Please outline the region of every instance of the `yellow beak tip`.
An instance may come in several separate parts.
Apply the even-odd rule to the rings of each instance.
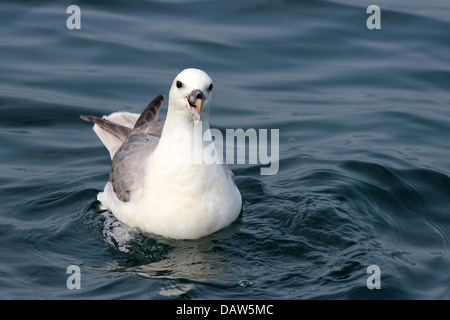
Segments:
[[[200,99],[199,98],[196,102],[196,106],[199,112],[201,111],[203,105],[203,101]]]

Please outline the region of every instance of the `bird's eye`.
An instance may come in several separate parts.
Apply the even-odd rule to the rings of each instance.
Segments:
[[[211,83],[208,88],[208,91],[211,91],[213,88],[213,84]]]
[[[183,87],[183,83],[181,81],[177,81],[176,84],[177,88],[182,88]]]

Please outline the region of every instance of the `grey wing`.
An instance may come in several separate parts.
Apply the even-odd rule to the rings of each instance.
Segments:
[[[149,158],[158,144],[164,123],[158,123],[157,120],[159,110],[164,100],[164,95],[158,95],[146,108],[137,120],[129,135],[115,154],[111,166],[109,180],[118,199],[124,202],[129,201],[131,191],[144,187],[145,168]]]
[[[164,95],[159,95],[154,99],[152,100],[142,113],[141,115],[124,112],[117,112],[102,118],[84,115],[80,116],[83,120],[94,123],[94,130],[95,132],[108,150],[112,160],[114,157],[116,152],[130,135],[138,133],[146,133],[161,134],[165,121],[157,122],[159,110],[164,100]]]
[[[150,157],[157,145],[164,125],[163,121],[157,122],[159,110],[164,100],[164,95],[159,95],[152,100],[139,117],[137,115],[128,113],[115,113],[103,119],[91,116],[80,116],[83,120],[94,123],[94,130],[108,149],[110,153],[112,160],[109,179],[117,196],[121,201],[125,202],[129,201],[131,192],[136,189],[144,186],[144,173],[148,158]]]
[[[103,129],[104,130],[114,135],[121,140],[124,141],[129,134],[131,133],[132,129],[122,125],[118,124],[107,119],[103,119],[92,116],[89,116],[81,115],[80,118],[86,121],[91,122],[97,125]]]
[[[141,133],[141,132],[161,134],[162,126],[158,126],[157,120],[160,108],[164,100],[164,95],[159,95],[155,98],[154,98],[142,113],[136,122],[133,128],[132,132],[135,133]]]
[[[114,156],[111,166],[109,180],[111,183],[118,199],[124,202],[129,201],[131,191],[144,187],[145,168],[149,157],[151,156],[159,141],[160,136],[155,134],[139,133],[130,135],[118,150]]]

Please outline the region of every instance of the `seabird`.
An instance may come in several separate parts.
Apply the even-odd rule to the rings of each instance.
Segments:
[[[81,115],[81,119],[94,123],[94,131],[109,151],[112,161],[109,178],[104,189],[97,197],[103,208],[109,210],[121,221],[127,225],[148,232],[175,239],[196,239],[210,234],[229,225],[239,216],[242,206],[241,195],[233,180],[233,174],[225,165],[217,162],[194,161],[194,152],[212,151],[217,154],[217,150],[211,150],[211,141],[207,143],[201,139],[200,148],[196,151],[195,128],[200,125],[202,134],[209,130],[209,115],[213,83],[210,77],[202,70],[189,68],[182,71],[175,78],[170,89],[166,121],[157,121],[159,110],[164,100],[164,95],[158,95],[147,107],[141,115],[127,112],[117,112],[102,118]]]

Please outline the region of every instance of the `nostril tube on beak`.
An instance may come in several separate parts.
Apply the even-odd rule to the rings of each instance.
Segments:
[[[196,104],[194,103],[198,100],[204,100],[205,98],[203,92],[200,90],[193,90],[189,95],[189,99],[192,103]]]

